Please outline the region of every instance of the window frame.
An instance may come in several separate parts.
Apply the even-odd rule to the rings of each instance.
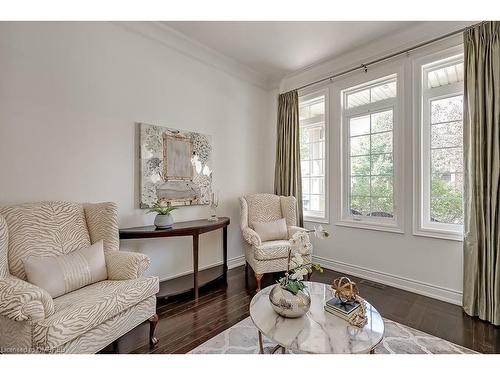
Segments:
[[[301,90],[299,93],[299,109],[301,101],[309,100],[320,96],[324,96],[324,101],[325,113],[323,118],[325,143],[324,150],[324,193],[325,207],[324,216],[310,216],[306,215],[306,210],[304,210],[304,221],[314,223],[329,224],[330,211],[329,202],[329,177],[330,173],[329,169],[330,165],[329,160],[329,150],[330,146],[329,141],[329,113],[330,101],[329,88],[327,87],[320,89],[316,88],[305,90]],[[302,125],[299,118],[299,128],[302,128]],[[307,126],[313,125],[313,123],[306,125]]]
[[[431,101],[437,100],[464,94],[464,87],[463,82],[458,82],[445,86],[441,86],[433,88],[427,87],[427,72],[442,67],[452,65],[464,59],[462,44],[439,52],[428,54],[414,61],[413,70],[414,98],[413,102],[415,131],[414,138],[414,200],[413,209],[414,217],[413,234],[417,236],[463,241],[463,225],[443,223],[434,223],[427,219],[430,215],[430,183],[431,179],[430,154],[431,133],[430,122],[430,109]]]
[[[404,63],[400,62],[389,63],[377,68],[350,76],[338,82],[334,82],[335,92],[335,106],[336,120],[339,125],[339,136],[341,143],[337,156],[339,173],[334,174],[340,176],[339,194],[341,198],[337,210],[336,225],[398,233],[404,233],[404,221],[403,188],[405,178],[402,166],[404,162],[403,148],[404,132]],[[392,218],[360,216],[352,215],[350,209],[350,140],[348,124],[348,119],[354,115],[358,115],[376,113],[390,108],[393,110],[393,201],[394,209]],[[387,80],[396,78],[396,97],[383,100],[352,108],[347,108],[347,93],[351,93]]]

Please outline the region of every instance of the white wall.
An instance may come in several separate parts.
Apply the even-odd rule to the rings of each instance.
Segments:
[[[329,172],[330,182],[329,196],[330,202],[330,213],[329,224],[323,226],[332,234],[328,239],[314,242],[315,260],[329,268],[359,276],[455,303],[461,303],[462,287],[462,242],[456,241],[413,236],[413,140],[412,97],[404,97],[404,103],[404,176],[404,234],[393,233],[339,226],[335,224],[340,201],[340,157],[339,152],[340,140],[339,123],[333,120],[336,116],[332,113],[329,120],[330,148]],[[380,40],[373,44],[357,50],[331,61],[327,61],[291,75],[281,82],[281,91],[286,91],[367,61],[449,32],[459,29],[470,23],[429,23]],[[451,40],[435,45],[430,49],[438,50],[460,42],[460,36]],[[401,64],[411,65],[411,59],[420,53],[414,53],[400,59]],[[411,82],[411,66],[406,71],[405,85]],[[316,88],[329,87],[332,94],[337,81]],[[334,112],[336,107],[330,104],[330,109]],[[306,223],[307,227],[315,223]],[[376,66],[369,71],[377,70]]]
[[[272,97],[269,92],[243,78],[247,72],[232,74],[237,70],[223,61],[218,68],[216,59],[205,58],[196,51],[190,54],[186,46],[172,48],[160,41],[163,31],[156,30],[158,38],[150,38],[130,30],[126,24],[108,23],[11,23],[1,22],[0,27],[0,205],[45,200],[94,201],[113,201],[118,203],[120,227],[151,224],[154,216],[138,209],[138,143],[135,122],[141,121],[210,134],[213,140],[214,187],[219,190],[221,199],[219,213],[230,217],[229,239],[229,258],[234,263],[242,260],[238,220],[239,214],[238,197],[246,193],[271,190],[273,162],[269,164],[267,152],[271,141],[267,130],[271,127]],[[122,248],[144,252],[152,257],[152,266],[149,272],[165,279],[191,270],[191,237],[142,241],[122,241]],[[221,261],[221,233],[202,235],[200,265],[205,266]],[[178,221],[207,217],[208,206],[184,207],[173,214]]]

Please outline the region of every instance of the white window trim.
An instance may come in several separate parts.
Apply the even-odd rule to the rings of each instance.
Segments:
[[[428,156],[424,149],[430,138],[429,131],[429,124],[423,122],[423,117],[424,105],[429,105],[430,96],[425,91],[423,87],[423,82],[422,67],[437,61],[448,60],[452,61],[464,53],[462,45],[458,45],[445,50],[427,55],[418,59],[414,60],[413,65],[413,108],[414,136],[413,157],[414,161],[413,228],[413,235],[420,236],[459,241],[463,241],[463,226],[446,224],[439,228],[440,224],[431,224],[426,222],[427,212],[424,206],[425,202],[424,194],[428,193],[429,185],[429,179],[424,173],[424,165],[429,161]],[[448,97],[463,93],[463,84],[456,83],[443,90],[443,94],[439,95],[440,87],[432,89],[438,95],[433,95],[432,98],[434,100],[440,97]]]
[[[329,151],[330,147],[329,138],[329,125],[330,101],[329,88],[327,87],[321,89],[315,88],[299,92],[299,100],[307,100],[324,94],[325,99],[325,112],[324,116],[325,138],[325,157],[324,161],[325,163],[324,167],[325,175],[324,179],[325,183],[324,190],[325,188],[325,212],[324,217],[312,216],[306,216],[304,213],[304,221],[313,223],[330,224],[330,211],[329,196],[330,190],[329,186],[330,174]]]
[[[396,61],[379,67],[375,67],[366,72],[355,74],[333,84],[333,109],[336,133],[336,139],[340,140],[335,164],[338,169],[334,175],[340,177],[335,196],[341,197],[340,201],[335,209],[336,213],[335,225],[397,233],[404,233],[404,219],[403,190],[405,178],[403,169],[404,161],[403,145],[404,139],[404,77],[404,62]],[[370,105],[372,111],[393,106],[393,168],[394,178],[393,182],[394,204],[394,211],[393,218],[389,220],[381,218],[361,217],[355,217],[350,213],[348,192],[350,191],[347,171],[349,171],[348,160],[343,151],[348,150],[348,132],[346,132],[344,114],[342,110],[343,94],[345,90],[354,88],[378,80],[383,80],[393,75],[397,78],[397,98],[377,102]],[[347,110],[349,117],[358,107]]]

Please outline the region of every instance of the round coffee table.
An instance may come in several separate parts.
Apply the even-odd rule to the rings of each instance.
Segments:
[[[362,328],[351,325],[346,321],[324,310],[325,302],[333,297],[334,291],[329,285],[315,282],[305,282],[311,296],[311,306],[306,315],[298,318],[283,318],[273,310],[269,300],[269,294],[274,285],[267,287],[256,294],[253,298],[250,305],[250,315],[252,320],[259,332],[259,342],[262,354],[263,350],[262,334],[278,345],[273,349],[273,353],[279,348],[300,353],[342,353],[346,354],[353,353],[373,353],[375,346],[381,342],[384,332],[384,322],[378,311],[366,301],[368,323]]]

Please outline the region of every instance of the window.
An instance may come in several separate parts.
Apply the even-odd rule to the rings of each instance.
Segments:
[[[343,188],[342,201],[342,216],[339,224],[369,228],[396,231],[400,231],[397,208],[397,190],[396,185],[398,184],[395,164],[398,109],[397,76],[396,74],[342,90],[341,94],[342,106],[342,131],[344,139],[342,153],[343,166],[342,171]]]
[[[327,189],[326,178],[326,141],[327,137],[325,124],[326,112],[326,92],[319,92],[299,97],[300,146],[303,204],[304,216],[307,221],[327,221],[327,204],[326,193]]]
[[[420,151],[419,160],[420,164],[419,193],[417,212],[419,216],[416,234],[420,234],[453,239],[461,239],[463,231],[463,102],[463,90],[464,68],[462,55],[443,58],[442,53],[437,60],[422,63],[418,66],[421,90],[419,103],[420,113]]]

